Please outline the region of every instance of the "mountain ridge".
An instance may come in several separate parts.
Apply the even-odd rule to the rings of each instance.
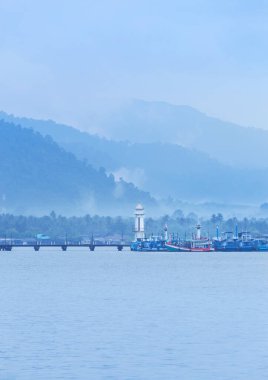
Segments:
[[[83,132],[69,126],[65,126],[51,121],[38,121],[31,119],[22,119],[11,116],[12,120],[37,130],[44,135],[50,134],[60,146],[76,155],[80,160],[86,160],[96,169],[103,167],[118,179],[121,177],[128,182],[133,182],[147,192],[158,198],[171,198],[193,202],[215,202],[262,203],[267,200],[268,178],[267,169],[240,169],[229,166],[218,161],[201,152],[169,143],[133,143],[126,141],[116,141],[110,140]]]
[[[227,121],[223,121],[218,118],[209,116],[204,113],[189,106],[172,105],[170,103],[158,101],[145,101],[137,99],[115,107],[114,110],[106,113],[104,109],[101,114],[97,115],[93,121],[95,128],[105,132],[107,137],[119,140],[129,140],[133,142],[159,142],[174,143],[188,148],[192,148],[208,155],[212,158],[228,165],[243,168],[268,168],[268,131],[252,127],[243,126]],[[254,151],[254,156],[248,154]]]
[[[88,131],[84,131],[49,120],[38,120],[23,118],[0,112],[0,119],[17,122],[29,128],[35,129],[44,134],[44,130],[67,147],[72,133],[72,148],[75,142],[81,144],[83,139],[81,137],[77,139],[78,134],[74,130],[94,136],[89,129],[97,130],[103,134],[96,136],[95,143],[99,144],[101,137],[117,142],[144,143],[158,142],[176,144],[185,148],[193,149],[207,155],[211,158],[229,166],[240,168],[263,169],[268,168],[268,131],[248,126],[242,126],[210,116],[190,106],[184,105],[175,105],[161,101],[145,101],[137,99],[109,108],[100,111],[88,119]],[[70,128],[66,142],[64,138],[67,128]],[[254,155],[250,154],[254,150]]]

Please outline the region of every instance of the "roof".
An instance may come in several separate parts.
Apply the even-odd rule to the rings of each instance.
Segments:
[[[144,207],[139,203],[138,205],[137,203],[136,210],[144,210]]]

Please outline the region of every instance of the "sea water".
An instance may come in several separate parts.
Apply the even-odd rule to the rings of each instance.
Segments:
[[[26,248],[0,254],[0,379],[46,380],[63,379],[92,380],[105,379],[146,380],[150,379],[211,380],[259,380],[268,378],[268,253],[194,253],[190,254],[152,253],[131,253],[126,250],[120,253],[115,250],[97,250],[93,253],[85,249],[70,250],[64,253],[54,249],[41,249],[38,253]]]

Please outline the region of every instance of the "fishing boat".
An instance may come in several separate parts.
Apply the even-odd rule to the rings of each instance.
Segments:
[[[210,239],[206,237],[202,237],[201,234],[201,225],[197,223],[196,230],[196,235],[193,239],[181,241],[180,240],[176,241],[170,241],[165,244],[168,251],[173,252],[210,252],[214,250],[212,246],[212,243]]]
[[[238,232],[237,226],[234,234],[231,232],[225,232],[220,238],[218,234],[218,228],[217,231],[217,237],[213,240],[213,244],[215,251],[228,252],[245,252],[264,251],[268,251],[268,240],[265,238],[253,238],[248,231]]]
[[[130,247],[131,251],[144,252],[158,252],[167,251],[166,244],[165,246],[166,241],[160,236],[151,236],[150,238],[146,238],[138,240],[131,242],[131,243]]]
[[[260,251],[263,252],[268,251],[268,242],[267,238],[257,238],[259,239],[254,239],[254,244],[256,251]]]
[[[198,240],[192,239],[194,240],[190,240],[180,243],[180,244],[168,242],[164,243],[168,251],[173,252],[210,252],[214,250],[211,241],[208,239],[202,239]]]
[[[221,236],[220,238],[219,235],[218,226],[217,229],[217,237],[213,239],[213,244],[215,251],[232,252],[239,251],[240,247],[240,242],[238,238],[237,232],[234,234],[233,232],[229,231],[224,232]]]

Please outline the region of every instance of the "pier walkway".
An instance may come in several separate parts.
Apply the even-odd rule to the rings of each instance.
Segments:
[[[44,244],[40,243],[32,244],[14,244],[10,243],[4,244],[0,244],[0,251],[12,251],[13,248],[32,248],[36,251],[38,251],[42,248],[61,248],[63,252],[64,251],[67,251],[68,248],[87,248],[91,251],[95,251],[96,248],[102,247],[106,247],[108,248],[113,247],[117,248],[118,251],[122,251],[124,247],[130,247],[130,244],[128,244],[121,242],[123,243],[103,244],[92,243],[84,244],[85,243],[76,244],[70,243],[56,244],[50,243],[52,244]]]

